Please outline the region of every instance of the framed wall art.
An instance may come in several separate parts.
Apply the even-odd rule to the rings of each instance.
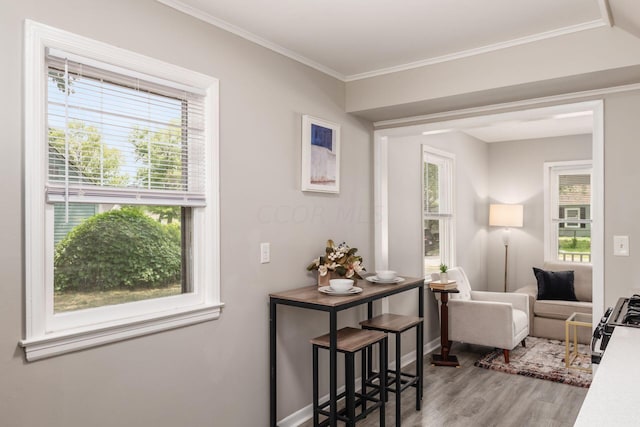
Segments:
[[[340,173],[340,125],[307,115],[302,115],[302,150],[301,187],[302,191],[309,191],[331,193],[339,193]]]

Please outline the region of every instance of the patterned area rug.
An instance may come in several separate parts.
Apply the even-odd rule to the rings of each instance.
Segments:
[[[475,366],[507,373],[533,377],[576,386],[588,388],[592,380],[592,372],[565,368],[565,345],[564,341],[533,337],[526,337],[526,348],[520,345],[510,352],[510,363],[505,365],[502,350],[494,350],[475,362]],[[580,356],[572,364],[573,366],[590,367],[590,356]],[[579,344],[579,353],[589,354],[590,350],[588,346]]]

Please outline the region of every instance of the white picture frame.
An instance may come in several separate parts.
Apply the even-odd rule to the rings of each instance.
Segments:
[[[307,115],[302,115],[302,147],[301,190],[310,192],[339,193],[340,185],[340,125],[332,122]]]

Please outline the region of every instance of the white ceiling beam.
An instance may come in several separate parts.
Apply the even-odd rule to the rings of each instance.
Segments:
[[[418,125],[427,124],[431,122],[445,122],[467,116],[473,116],[488,115],[506,110],[520,110],[525,107],[532,107],[538,105],[560,103],[564,104],[576,102],[582,102],[581,99],[587,99],[599,97],[609,94],[620,93],[640,90],[640,83],[590,90],[578,92],[574,92],[537,98],[501,103],[436,113],[385,120],[373,122],[374,128],[387,128],[411,125]]]

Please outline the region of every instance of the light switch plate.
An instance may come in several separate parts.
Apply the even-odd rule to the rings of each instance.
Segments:
[[[270,243],[261,243],[260,246],[260,261],[262,264],[271,262],[270,261]]]
[[[629,256],[629,236],[613,236],[614,250],[614,256]]]

